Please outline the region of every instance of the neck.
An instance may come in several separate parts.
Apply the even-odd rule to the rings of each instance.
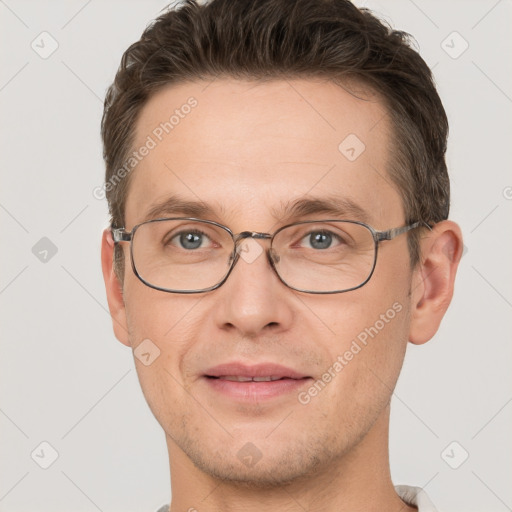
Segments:
[[[382,512],[391,511],[412,512],[417,509],[405,504],[395,492],[390,475],[388,445],[389,405],[369,431],[349,452],[322,463],[315,469],[314,474],[304,474],[283,485],[265,488],[256,484],[222,481],[204,472],[195,466],[185,453],[167,435],[167,441],[170,464],[172,499],[170,512],[188,511],[207,512],[222,510],[226,512],[233,512],[241,510],[245,512],[258,512],[264,509],[286,511],[298,511],[346,512],[356,510],[364,510],[368,512]]]

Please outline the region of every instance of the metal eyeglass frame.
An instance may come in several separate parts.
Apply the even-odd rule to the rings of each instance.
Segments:
[[[225,283],[240,257],[238,249],[239,242],[248,238],[261,239],[270,239],[270,248],[266,249],[267,258],[272,268],[279,279],[285,286],[296,291],[313,294],[326,294],[343,293],[360,288],[366,284],[372,276],[376,266],[379,242],[388,241],[402,234],[421,226],[425,226],[432,231],[432,227],[424,221],[418,221],[408,225],[389,229],[385,231],[378,231],[368,224],[359,221],[338,219],[307,220],[288,224],[281,227],[272,234],[260,232],[245,231],[235,234],[226,226],[214,221],[190,217],[173,217],[169,218],[159,218],[146,221],[134,226],[130,233],[123,228],[110,228],[115,245],[121,242],[130,242],[130,255],[132,270],[139,280],[149,287],[163,292],[187,294],[196,293],[203,293],[217,289]],[[325,222],[344,222],[361,225],[368,229],[372,235],[374,242],[374,259],[372,267],[367,278],[359,285],[345,290],[325,291],[314,291],[301,289],[291,286],[282,279],[274,265],[279,261],[279,256],[272,251],[272,243],[276,235],[283,230],[292,226],[310,223],[323,223]],[[175,290],[159,287],[148,282],[140,275],[135,265],[133,254],[133,239],[137,230],[143,225],[168,220],[179,220],[196,221],[216,226],[225,230],[232,238],[234,245],[230,268],[220,282],[213,286],[204,289],[194,290]]]

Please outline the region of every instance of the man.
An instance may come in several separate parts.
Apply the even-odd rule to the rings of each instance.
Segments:
[[[160,16],[127,51],[106,98],[102,132],[107,170],[105,186],[113,225],[103,233],[102,261],[109,306],[117,339],[133,349],[141,387],[153,413],[165,432],[170,463],[172,499],[161,511],[318,510],[329,511],[435,511],[422,489],[392,484],[389,467],[388,440],[390,401],[408,343],[423,344],[434,336],[450,302],[462,247],[461,229],[448,218],[449,186],[445,162],[447,119],[427,65],[408,45],[406,34],[388,29],[367,10],[360,10],[347,1],[215,0],[203,6],[190,2]]]

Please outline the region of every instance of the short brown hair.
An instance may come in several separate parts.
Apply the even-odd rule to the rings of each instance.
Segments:
[[[432,73],[422,58],[410,45],[410,34],[393,30],[365,8],[359,9],[347,0],[213,0],[203,4],[187,0],[176,8],[168,10],[148,26],[139,40],[126,49],[115,78],[106,95],[101,129],[106,167],[106,183],[110,183],[129,155],[134,141],[136,120],[149,98],[164,86],[191,81],[224,77],[255,80],[298,78],[327,78],[339,83],[349,80],[369,87],[383,98],[392,122],[394,145],[391,164],[387,172],[401,195],[407,223],[419,220],[432,224],[448,218],[449,209],[449,181],[445,160],[448,131],[448,120],[434,83]],[[124,226],[124,211],[130,178],[129,173],[106,191],[113,226]],[[419,260],[419,232],[415,230],[409,234],[410,259],[413,268]]]

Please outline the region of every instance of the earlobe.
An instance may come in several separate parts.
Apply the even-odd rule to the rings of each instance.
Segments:
[[[420,263],[415,271],[411,286],[411,322],[409,336],[409,341],[415,344],[421,344],[430,340],[436,333],[453,296],[454,282],[463,247],[461,230],[457,224],[451,221],[442,221],[434,226],[432,230],[421,241],[421,250]]]
[[[126,313],[121,284],[114,270],[113,263],[114,247],[114,243],[110,229],[104,229],[102,239],[101,254],[102,268],[110,314],[112,319],[114,332],[117,339],[126,346],[130,346],[126,318]]]

